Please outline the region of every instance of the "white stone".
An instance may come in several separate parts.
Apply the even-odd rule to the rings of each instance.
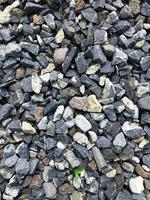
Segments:
[[[40,93],[42,87],[42,83],[40,78],[39,78],[37,74],[33,75],[32,74],[32,79],[31,83],[33,91],[38,94]]]
[[[79,114],[75,117],[75,125],[79,128],[84,132],[86,132],[92,128],[92,125],[91,124],[83,115]]]
[[[97,138],[97,134],[93,131],[89,131],[89,133],[88,131],[89,137],[92,143],[96,142]]]
[[[110,178],[117,176],[116,175],[116,169],[112,169],[112,170],[106,173],[106,176]]]
[[[63,117],[66,121],[71,120],[73,119],[73,115],[74,115],[73,111],[70,106],[67,106],[64,111],[63,116]]]
[[[129,183],[130,190],[134,193],[139,194],[140,194],[144,191],[143,178],[140,176],[134,178],[130,178]]]
[[[78,143],[84,146],[88,144],[89,143],[88,139],[86,135],[79,132],[76,132],[73,136],[73,140]]]
[[[22,130],[24,133],[31,134],[35,134],[36,133],[36,129],[29,123],[24,121],[22,123]]]
[[[117,135],[116,136],[113,141],[113,144],[114,146],[125,147],[127,143],[125,137],[123,133],[122,132]]]
[[[64,111],[64,107],[65,106],[61,105],[59,106],[58,106],[54,114],[53,122],[54,121],[55,122],[61,119],[62,116]]]

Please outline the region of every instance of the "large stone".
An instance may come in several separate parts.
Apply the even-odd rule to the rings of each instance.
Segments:
[[[140,109],[150,111],[150,96],[148,95],[141,97],[138,102],[138,105]]]
[[[73,152],[74,151],[68,150],[67,150],[64,155],[67,160],[71,166],[73,168],[78,167],[80,164],[80,162],[76,156]]]
[[[25,50],[30,53],[36,56],[38,55],[39,51],[39,45],[31,43],[32,42],[21,42],[20,45],[21,46],[23,50]]]
[[[88,98],[86,97],[73,97],[69,102],[69,104],[72,108],[85,111],[87,110],[88,102]]]
[[[84,146],[88,144],[89,143],[88,139],[86,135],[79,132],[76,132],[73,136],[73,140],[78,143]]]
[[[65,47],[65,48],[56,49],[54,53],[54,60],[57,65],[61,65],[64,61],[66,57],[67,51],[68,53],[68,48]]]
[[[19,158],[15,166],[15,169],[16,173],[21,174],[19,175],[24,175],[28,174],[28,173],[30,169],[29,163],[26,159],[20,158]]]
[[[123,63],[126,63],[128,59],[128,57],[126,53],[125,53],[121,50],[117,48],[116,48],[113,58],[113,63],[116,65]]]
[[[143,178],[140,176],[134,178],[130,178],[129,183],[129,185],[131,192],[138,194],[140,194],[144,191]]]
[[[97,13],[95,10],[89,7],[89,8],[84,9],[86,10],[81,11],[81,13],[86,20],[92,23],[96,23],[98,18]]]
[[[47,183],[43,183],[43,187],[45,192],[46,198],[50,199],[54,198],[57,192],[57,190],[54,184],[49,182]]]
[[[102,107],[97,98],[96,99],[96,95],[92,95],[88,96],[88,106],[87,111],[90,112],[95,112],[96,113],[97,112],[101,112],[102,111]]]
[[[31,134],[35,134],[36,133],[36,129],[29,123],[24,121],[22,123],[22,130],[24,133]]]
[[[84,132],[86,132],[92,128],[92,125],[91,124],[83,115],[79,114],[75,117],[75,125]]]
[[[145,56],[147,57],[142,57],[140,63],[140,65],[143,71],[146,71],[150,69],[150,56]]]
[[[142,4],[141,9],[141,14],[145,16],[150,17],[150,2],[146,2]]]
[[[142,127],[138,124],[136,123],[132,123],[128,121],[127,121],[122,125],[122,129],[125,135],[129,138],[130,138],[134,139],[145,135],[146,134]]]
[[[44,16],[44,19],[46,23],[51,29],[55,29],[56,24],[55,23],[54,16],[51,14],[47,14],[49,15]]]
[[[6,103],[8,104],[3,105],[0,109],[0,121],[7,119],[7,117],[11,115],[11,113],[14,108],[14,106],[10,104]]]

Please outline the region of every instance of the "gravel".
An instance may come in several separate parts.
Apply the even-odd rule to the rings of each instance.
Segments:
[[[24,1],[0,0],[0,137],[0,199],[8,200],[19,199],[17,200],[29,199],[40,200],[49,199],[66,200],[70,199],[75,200],[106,200],[146,200],[150,199],[150,150],[149,146],[150,136],[150,6],[149,0],[132,0],[128,1],[122,0],[57,0],[32,0]]]

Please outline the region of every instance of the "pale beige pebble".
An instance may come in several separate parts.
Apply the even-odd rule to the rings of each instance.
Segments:
[[[144,137],[143,141],[140,142],[139,147],[139,148],[143,149],[141,148],[144,148],[145,145],[149,143],[149,141],[145,138]]]
[[[138,97],[142,97],[142,96],[150,91],[150,84],[143,85],[139,84],[138,83],[137,91],[137,95]]]
[[[150,30],[150,23],[144,23],[144,29],[149,30]]]
[[[74,190],[71,195],[70,198],[71,196],[71,200],[83,200],[83,194],[82,193],[75,190]]]
[[[88,97],[88,104],[87,111],[90,112],[101,112],[102,111],[102,107],[97,98],[96,99],[96,95],[91,95],[89,96]]]
[[[114,54],[115,50],[114,46],[110,44],[105,44],[104,46],[103,44],[104,53],[105,51],[106,55],[111,56]]]
[[[8,6],[2,11],[0,9],[0,24],[4,24],[9,23],[11,15],[11,12],[12,10],[20,5],[20,1],[18,0],[16,0],[16,1],[12,3],[12,4]]]
[[[40,78],[39,78],[37,74],[33,74],[35,75],[32,75],[32,79],[31,82],[32,88],[35,93],[39,94],[42,88],[42,82]]]
[[[129,5],[131,9],[133,14],[135,15],[139,13],[140,11],[140,1],[138,0],[130,0],[129,3]]]
[[[54,53],[54,60],[57,65],[59,65],[63,63],[65,59],[66,55],[68,51],[68,48],[66,47],[62,48],[60,48],[55,50]]]
[[[106,177],[107,177],[111,178],[116,176],[116,169],[112,169],[112,170],[106,173]]]
[[[47,67],[43,69],[42,68],[41,75],[42,75],[46,73],[50,73],[51,72],[55,69],[55,65],[53,63],[49,63]]]
[[[100,68],[100,64],[96,63],[98,64],[96,64],[89,66],[86,72],[87,75],[92,75],[96,73]]]
[[[145,40],[140,40],[142,41],[138,41],[135,45],[134,47],[136,48],[140,48],[143,47],[143,46],[145,42]]]
[[[24,133],[31,134],[35,134],[36,133],[36,129],[29,123],[25,121],[23,121],[22,124],[22,130]]]
[[[86,135],[80,132],[76,132],[73,136],[73,140],[78,143],[84,146],[86,146],[89,142],[89,141]]]
[[[105,75],[101,76],[100,75],[99,84],[100,86],[104,86],[105,85],[106,77]]]
[[[140,194],[144,191],[143,178],[141,176],[137,176],[137,177],[130,178],[129,183],[130,190],[134,193],[139,194]]]
[[[61,44],[65,36],[64,33],[63,29],[61,28],[58,32],[55,37],[56,43],[60,44],[60,42]]]
[[[39,15],[35,14],[34,16],[33,14],[33,23],[37,25],[42,25],[43,23],[43,19],[41,15]]]

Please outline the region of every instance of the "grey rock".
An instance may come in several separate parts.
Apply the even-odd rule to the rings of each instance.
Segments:
[[[72,47],[68,53],[68,55],[66,57],[64,62],[62,66],[63,67],[63,71],[66,72],[71,64],[72,62],[72,61],[76,55],[77,53],[77,47]]]
[[[128,55],[129,61],[131,61],[134,65],[135,63],[139,64],[142,56],[144,56],[143,52],[140,50],[133,50],[129,52]]]
[[[16,154],[18,154],[20,158],[24,158],[28,159],[29,157],[29,152],[28,145],[26,143],[22,142],[23,143],[20,143],[16,149],[15,153],[16,151]]]
[[[20,42],[20,45],[23,50],[25,50],[30,53],[36,56],[37,54],[38,56],[39,50],[39,45],[28,42]]]
[[[141,14],[145,16],[150,17],[150,3],[148,2],[146,2],[142,4],[141,9]]]
[[[123,190],[119,192],[116,198],[116,200],[121,200],[119,199],[124,200],[132,200],[132,197],[130,193],[126,190]]]
[[[44,145],[45,149],[48,150],[52,149],[54,147],[55,143],[54,139],[52,138],[45,138]]]
[[[119,32],[119,34],[123,33],[128,30],[131,26],[131,25],[128,21],[124,20],[120,20],[115,26],[115,28],[118,34]]]
[[[40,121],[38,124],[39,131],[40,130],[47,130],[47,125],[48,121],[47,116],[44,116]]]
[[[55,135],[55,126],[54,122],[50,121],[49,121],[47,125],[47,128],[46,135],[53,136]]]
[[[78,167],[80,164],[80,162],[76,156],[71,150],[67,150],[64,154],[65,157],[71,166],[73,168]]]
[[[150,113],[149,112],[145,112],[141,114],[141,124],[150,124]]]
[[[21,175],[25,175],[29,173],[30,168],[29,163],[26,159],[20,158],[19,158],[15,166],[15,169],[16,173],[17,173]]]
[[[3,105],[0,109],[0,121],[2,121],[6,119],[10,116],[12,111],[14,108],[14,106],[10,104],[6,103],[8,104]]]
[[[113,141],[113,145],[115,146],[122,147],[122,148],[126,146],[127,143],[125,137],[123,133],[122,132],[118,134],[117,134]]]
[[[117,48],[116,48],[113,58],[113,62],[115,65],[119,64],[126,63],[128,59],[128,55],[124,52],[121,50]]]
[[[73,145],[75,152],[79,157],[83,158],[83,159],[88,157],[89,154],[87,148],[79,144],[74,143]]]
[[[149,167],[150,169],[150,154],[146,154],[148,155],[144,155],[142,159],[143,163]]]
[[[20,45],[16,43],[10,42],[12,43],[8,43],[6,46],[6,55],[9,56],[16,56],[20,55],[21,49]]]
[[[107,34],[108,33],[104,30],[102,30],[96,29],[94,33],[94,44],[97,45],[102,44],[108,41]]]
[[[124,149],[123,149],[119,155],[120,159],[123,161],[130,160],[134,155],[134,150],[132,146],[130,145],[132,144],[127,144],[129,145],[126,145]]]
[[[36,158],[33,158],[33,159],[29,161],[30,169],[29,174],[34,174],[38,166],[39,162],[40,161]]]
[[[30,2],[27,2],[24,8],[25,13],[28,15],[29,15],[36,13],[40,13],[38,12],[42,11],[43,8],[44,7],[39,4]]]
[[[143,71],[146,71],[150,69],[150,56],[145,56],[147,57],[142,57],[140,63],[140,65]]]
[[[102,172],[102,169],[106,167],[107,165],[107,164],[102,154],[98,148],[97,147],[93,147],[92,150],[93,155],[97,165],[99,171]]]
[[[21,86],[25,93],[26,92],[30,92],[28,93],[33,92],[32,86],[31,81],[32,83],[31,75],[30,77],[24,78],[21,82]]]
[[[126,5],[121,9],[120,14],[120,18],[125,19],[133,17],[132,10],[130,6]]]
[[[4,44],[0,44],[0,61],[4,61],[5,60],[6,52],[6,48]]]
[[[79,128],[84,132],[86,132],[92,128],[91,124],[83,115],[79,114],[75,117],[75,125]]]
[[[12,199],[18,196],[18,195],[20,191],[20,186],[18,186],[11,184],[6,184],[5,192],[8,196],[9,194],[9,197],[12,197]]]
[[[81,13],[86,20],[92,23],[96,23],[98,19],[98,18],[97,14],[95,10],[91,8],[87,8],[87,9],[81,11]]]
[[[79,53],[75,60],[77,68],[77,70],[79,74],[83,74],[87,69],[88,68],[88,64],[86,60],[85,59],[84,53]]]
[[[85,186],[85,190],[91,193],[96,194],[98,193],[99,187],[99,183],[95,178],[90,184]]]
[[[56,133],[64,134],[68,133],[68,130],[66,124],[64,120],[59,120],[61,121],[57,121],[55,124],[55,129]]]
[[[94,9],[99,9],[104,8],[105,4],[106,1],[104,0],[95,0],[93,3]]]
[[[55,29],[55,25],[56,27],[54,17],[52,14],[47,14],[49,15],[44,16],[44,19],[46,23],[51,29]]]
[[[138,124],[136,123],[132,123],[127,121],[122,125],[122,129],[124,133],[128,138],[132,138],[132,139],[140,137],[145,135],[146,134],[142,127]]]
[[[138,102],[138,104],[139,108],[143,110],[150,111],[150,96],[148,95],[145,96],[140,98]]]
[[[8,144],[8,145],[4,147],[3,157],[6,159],[7,158],[10,156],[14,155],[15,151],[15,146],[12,144]]]
[[[9,124],[7,128],[11,130],[12,131],[18,131],[16,132],[21,131],[21,124],[20,120],[15,119],[17,120],[12,120]]]
[[[106,63],[107,60],[106,57],[103,52],[100,46],[101,45],[95,45],[93,48],[92,55],[93,53],[93,60],[96,61],[97,61],[103,64]]]
[[[13,167],[17,162],[18,158],[16,154],[15,154],[11,156],[10,156],[4,160],[6,161],[4,162],[7,167]]]
[[[103,136],[101,136],[97,139],[96,143],[97,147],[102,148],[109,148],[111,145],[110,140]]]
[[[53,198],[54,198],[57,192],[57,190],[54,184],[49,182],[47,183],[43,183],[43,188],[45,192],[46,198],[52,199]]]

